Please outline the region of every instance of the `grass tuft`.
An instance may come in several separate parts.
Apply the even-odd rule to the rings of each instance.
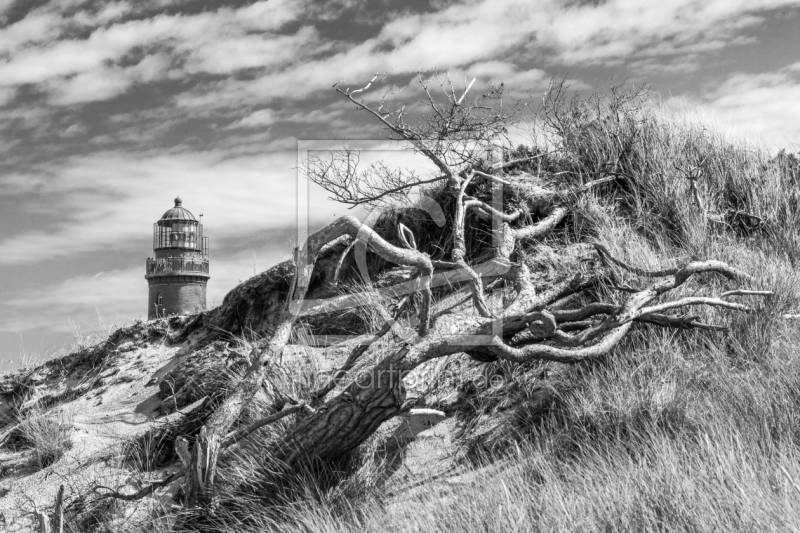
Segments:
[[[60,459],[72,446],[71,432],[72,428],[72,423],[69,417],[61,411],[47,413],[33,412],[28,414],[25,419],[21,420],[18,427],[23,446],[31,449],[32,461],[39,469],[46,468]]]

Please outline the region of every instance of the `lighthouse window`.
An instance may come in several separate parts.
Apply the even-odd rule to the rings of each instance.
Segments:
[[[157,305],[163,305],[163,297],[162,293],[158,293],[157,296],[156,301]]]

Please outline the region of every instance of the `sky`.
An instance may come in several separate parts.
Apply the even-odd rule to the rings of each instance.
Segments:
[[[611,79],[631,85],[650,84],[653,95],[666,102],[685,102],[729,129],[760,137],[773,150],[800,151],[800,0],[526,0],[301,1],[137,0],[131,2],[67,0],[0,0],[0,370],[50,355],[66,344],[146,316],[147,296],[144,263],[152,248],[152,226],[180,195],[186,208],[202,218],[212,251],[208,306],[216,306],[237,283],[288,257],[296,237],[298,140],[381,139],[381,130],[331,89],[335,81],[352,88],[363,86],[376,72],[387,76],[369,97],[393,87],[399,98],[414,99],[417,75],[448,72],[458,86],[475,77],[477,90],[492,83],[541,95],[552,77],[566,77],[574,89],[590,88]],[[317,227],[348,211],[311,186],[308,201],[311,225]]]

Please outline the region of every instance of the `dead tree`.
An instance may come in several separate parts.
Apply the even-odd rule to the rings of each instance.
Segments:
[[[715,276],[734,284],[751,284],[752,277],[717,260],[686,261],[674,267],[652,272],[627,264],[593,241],[576,242],[554,236],[585,194],[600,194],[625,176],[627,144],[619,142],[619,153],[608,155],[609,163],[582,172],[573,165],[566,172],[541,172],[544,151],[498,154],[498,144],[520,106],[504,104],[502,91],[494,88],[478,98],[456,88],[446,77],[442,83],[444,97],[440,103],[431,94],[428,81],[420,77],[423,97],[419,102],[390,110],[385,98],[372,105],[360,97],[379,81],[377,76],[362,89],[350,90],[334,84],[334,91],[383,127],[389,138],[409,144],[431,162],[433,171],[429,176],[378,166],[360,172],[356,152],[345,148],[327,160],[316,159],[304,162],[308,178],[328,190],[334,198],[352,205],[402,204],[411,191],[420,189],[443,205],[450,224],[436,240],[424,234],[425,222],[412,227],[390,217],[374,228],[346,215],[313,234],[296,250],[292,268],[280,267],[289,284],[281,310],[272,321],[274,333],[231,395],[217,408],[192,443],[179,439],[178,452],[185,466],[186,506],[213,506],[215,470],[219,455],[235,443],[258,434],[255,430],[286,416],[304,414],[278,443],[272,443],[264,454],[290,467],[309,460],[327,461],[343,456],[364,442],[381,423],[410,409],[415,403],[407,398],[403,379],[430,361],[456,353],[484,361],[503,360],[519,363],[541,360],[572,364],[605,357],[639,324],[680,329],[726,330],[724,326],[704,323],[684,310],[705,305],[749,314],[756,308],[737,299],[767,296],[771,293],[733,286],[715,295],[696,296]],[[334,382],[328,383],[308,398],[249,427],[235,427],[244,406],[266,385],[265,368],[283,352],[300,317],[348,306],[348,293],[321,302],[306,302],[313,279],[336,282],[346,269],[344,256],[353,252],[356,241],[369,251],[375,276],[401,266],[391,287],[371,287],[397,308],[392,312],[376,299],[370,301],[386,325],[340,344],[350,354],[338,378],[368,354],[379,361],[336,395]],[[537,271],[540,241],[553,236],[550,261],[571,266],[554,280]],[[684,285],[692,285],[694,297],[668,298]],[[317,260],[324,255],[336,268],[317,269]],[[421,211],[411,206],[400,210],[420,218]],[[329,260],[332,251],[342,254],[338,262]],[[475,238],[475,227],[489,238]],[[489,289],[499,289],[502,297],[494,297]],[[435,302],[433,290],[443,297]]]

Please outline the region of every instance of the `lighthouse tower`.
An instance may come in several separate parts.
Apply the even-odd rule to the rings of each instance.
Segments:
[[[208,237],[203,237],[203,227],[189,210],[182,207],[182,198],[176,197],[174,207],[165,212],[159,221],[154,224],[153,241],[153,256],[146,259],[146,276],[149,286],[148,319],[177,314],[190,314],[205,310],[206,306],[206,288],[209,277],[209,252]]]

